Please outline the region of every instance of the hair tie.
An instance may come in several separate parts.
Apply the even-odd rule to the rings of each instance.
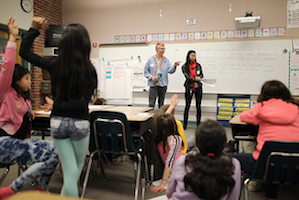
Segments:
[[[213,153],[208,153],[207,156],[210,157],[215,157],[215,154]]]

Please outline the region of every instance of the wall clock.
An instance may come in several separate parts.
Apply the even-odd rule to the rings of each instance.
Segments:
[[[33,9],[33,4],[31,0],[21,0],[20,4],[21,2],[21,7],[26,13],[30,13]]]

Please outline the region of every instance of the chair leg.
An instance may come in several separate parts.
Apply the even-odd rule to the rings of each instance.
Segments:
[[[97,150],[91,154],[89,160],[85,176],[83,184],[82,192],[81,197],[81,199],[83,199],[85,194],[86,189],[88,180],[89,179],[90,169],[93,161],[93,157],[96,152],[97,154]]]
[[[6,167],[4,172],[0,180],[0,186],[2,183],[6,177],[9,171],[10,167],[8,167],[10,166]]]
[[[59,163],[59,168],[58,173],[61,174],[62,172],[62,166],[60,160]]]
[[[103,155],[107,163],[107,164],[111,164],[108,159],[105,153],[101,154]]]
[[[151,178],[151,179],[150,182],[151,180],[150,185],[154,184],[153,183],[154,173],[154,164],[151,164],[150,174]]]
[[[135,189],[135,200],[139,199],[138,198],[139,186],[141,171],[141,162],[142,158],[140,154],[138,152],[137,154],[138,161],[137,170],[136,184]]]
[[[247,189],[248,185],[248,184],[250,180],[250,178],[246,178],[248,179],[245,179],[244,184],[244,199],[247,200],[248,200],[248,187]]]
[[[20,175],[20,170],[21,168],[23,172],[27,170],[29,168],[24,164],[19,164],[19,177]],[[33,187],[38,185],[38,181],[36,179],[31,182],[32,187]]]
[[[105,181],[106,179],[107,181],[104,169],[102,160],[101,155],[101,154],[98,150],[98,158],[100,163],[101,171],[101,172]]]
[[[138,168],[137,163],[135,160],[133,163],[134,172],[134,176],[136,180],[137,174],[137,170]]]
[[[145,168],[146,180],[148,184],[150,184],[149,173],[148,168],[147,157],[148,156],[144,155],[144,159],[143,157]]]
[[[141,182],[142,188],[142,200],[144,200],[145,196],[145,178],[142,178]]]

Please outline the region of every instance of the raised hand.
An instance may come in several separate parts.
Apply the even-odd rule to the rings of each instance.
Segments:
[[[179,102],[178,98],[178,94],[174,94],[171,98],[171,105],[173,105],[175,107]]]
[[[46,111],[49,111],[53,109],[53,105],[54,103],[53,99],[49,98],[50,97],[45,97],[46,103],[47,104],[41,105],[41,108],[46,109]]]
[[[45,27],[47,23],[47,20],[43,17],[34,17],[32,21],[31,27],[35,29],[39,30]]]
[[[13,17],[9,17],[11,18],[9,19],[7,25],[9,29],[10,35],[9,40],[12,41],[16,41],[16,38],[19,34],[19,30],[18,25],[16,25],[14,24],[15,20]]]
[[[177,67],[180,63],[182,61],[179,61],[175,62],[174,66]]]

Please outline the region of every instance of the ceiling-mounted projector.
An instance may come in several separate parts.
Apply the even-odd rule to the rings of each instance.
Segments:
[[[238,28],[255,28],[260,26],[260,16],[252,16],[252,11],[247,11],[245,17],[236,17],[235,20],[235,27]]]

